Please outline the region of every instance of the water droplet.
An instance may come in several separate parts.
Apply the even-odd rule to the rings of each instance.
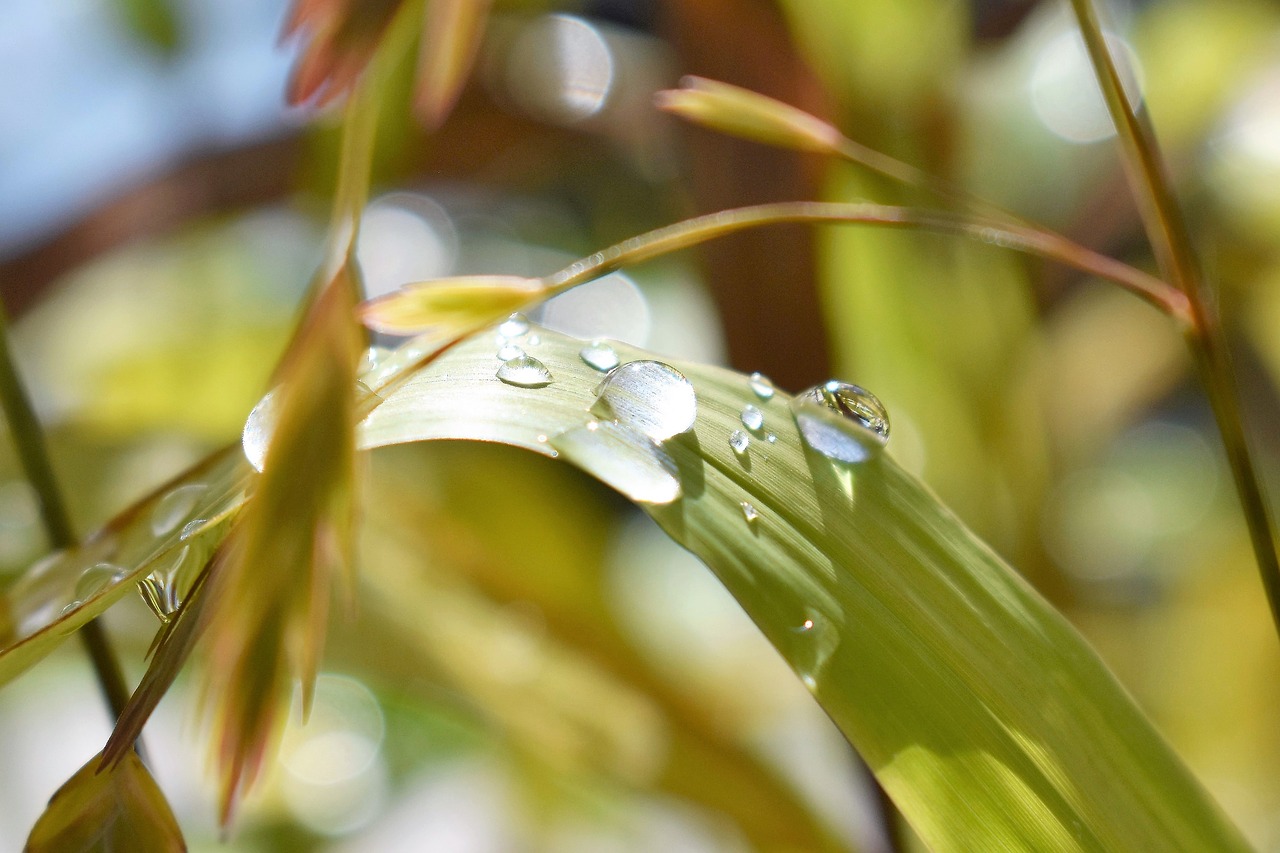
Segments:
[[[597,399],[590,410],[604,418],[615,418],[621,423],[659,442],[691,429],[696,419],[697,403],[693,386],[684,375],[667,364],[656,361],[632,361],[617,367],[607,375],[597,390]]]
[[[182,529],[179,536],[180,541],[185,541],[197,532],[208,523],[208,519],[198,518],[187,523]]]
[[[568,430],[551,438],[551,445],[566,459],[636,501],[653,504],[667,504],[679,498],[682,493],[677,467],[669,454],[647,436],[623,424],[592,421],[584,426]]]
[[[760,519],[760,513],[753,505],[743,500],[740,505],[744,518],[749,526],[753,526]]]
[[[748,451],[750,440],[747,434],[740,430],[734,430],[729,437],[729,444],[735,454],[741,457],[746,455]]]
[[[579,353],[581,359],[587,364],[598,371],[607,372],[618,366],[620,360],[615,350],[608,344],[601,341],[593,341],[582,348]]]
[[[758,372],[753,372],[749,378],[749,384],[754,394],[762,400],[769,400],[774,396],[775,390],[773,383],[768,377]]]
[[[525,335],[529,330],[529,323],[526,317],[522,314],[517,312],[510,315],[509,318],[498,326],[498,334],[508,339],[513,339]]]
[[[799,624],[792,629],[797,636],[796,642],[793,648],[792,664],[805,686],[811,691],[817,691],[821,684],[823,673],[832,655],[840,643],[840,636],[828,617],[818,611],[807,611]]]
[[[858,386],[833,380],[805,391],[794,398],[790,404],[803,439],[815,451],[834,460],[852,463],[865,461],[887,441],[889,430],[887,411],[875,396]]]
[[[769,432],[766,436],[766,441],[771,444],[777,443],[777,436],[774,432]]]
[[[172,553],[168,560],[155,568],[137,585],[146,605],[165,624],[181,604],[181,591],[179,587],[179,574],[190,552],[190,546],[184,546]]]
[[[272,389],[261,399],[248,416],[242,434],[242,445],[245,456],[250,463],[258,472],[262,472],[270,439],[275,427],[276,413],[276,390]]]
[[[528,345],[531,347],[540,345],[541,339],[539,335],[534,334],[529,336],[528,341]]]
[[[761,429],[764,422],[764,416],[761,410],[755,406],[749,404],[743,407],[741,414],[741,420],[744,426],[753,432]]]
[[[76,583],[74,591],[77,600],[83,601],[88,599],[124,578],[127,573],[122,567],[110,563],[100,562],[84,570]]]
[[[60,616],[68,615],[77,609],[82,606],[83,602],[79,600],[74,600],[64,607],[63,607],[60,613]]]
[[[505,362],[518,358],[526,354],[524,350],[518,345],[511,343],[506,343],[498,349],[496,355],[498,359]]]
[[[357,367],[357,375],[363,375],[375,371],[383,364],[387,357],[391,354],[391,350],[385,347],[377,346],[371,346],[365,350]]]
[[[539,388],[547,386],[553,381],[550,373],[544,364],[537,359],[526,355],[522,355],[504,362],[498,369],[496,373],[497,378],[509,385],[526,388]]]
[[[164,495],[156,502],[151,515],[151,528],[154,535],[163,536],[171,532],[193,512],[201,495],[208,489],[205,485],[196,483],[179,486]]]

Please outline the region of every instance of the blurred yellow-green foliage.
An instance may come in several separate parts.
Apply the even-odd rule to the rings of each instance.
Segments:
[[[312,726],[289,731],[280,765],[243,817],[230,850],[712,850],[881,844],[864,777],[810,697],[707,572],[620,499],[575,472],[504,448],[448,445],[378,451],[371,467],[359,566],[366,578],[352,619],[335,618]],[[753,233],[621,274],[541,309],[544,323],[586,337],[609,335],[677,356],[763,371],[794,391],[833,375],[872,388],[892,413],[894,454],[1072,619],[1255,845],[1280,850],[1280,656],[1212,419],[1176,329],[1132,296],[1051,265],[944,236],[830,228]],[[389,111],[358,254],[371,294],[432,276],[470,273],[545,274],[575,256],[680,216],[764,199],[922,200],[849,167],[688,130],[652,109],[650,94],[693,72],[744,84],[821,114],[852,136],[1126,261],[1152,268],[1107,120],[1064,5],[1051,2],[809,0],[498,3],[471,82],[445,128],[429,136],[409,117],[407,75]],[[326,196],[335,168],[334,115],[277,109],[256,122],[206,122],[107,185],[40,186],[0,167],[0,198],[19,211],[18,189],[70,198],[39,230],[0,229],[0,293],[20,316],[16,341],[80,529],[86,531],[218,445],[235,439],[280,353],[320,250]],[[1275,483],[1280,382],[1280,9],[1265,0],[1154,0],[1111,4],[1111,32],[1126,45],[1219,298],[1264,479]],[[145,97],[280,103],[287,52],[249,64],[283,19],[198,0],[157,0],[62,11],[76,22],[76,43],[137,60],[122,80]],[[99,748],[106,731],[87,667],[69,647],[0,693],[0,800],[0,849],[17,849],[51,791]],[[0,147],[54,172],[81,147],[167,131],[196,111],[100,111],[101,130],[70,118],[78,105],[59,90],[55,50],[43,97],[25,97],[13,72],[0,93]],[[212,798],[183,680],[147,733],[151,755],[193,849],[216,848]],[[32,495],[8,456],[0,489],[0,567],[16,574],[44,551]],[[156,622],[133,601],[107,620],[136,675]],[[55,43],[50,10],[23,1],[0,13],[0,29]],[[223,51],[254,70],[203,80]],[[237,9],[257,27],[226,25]]]

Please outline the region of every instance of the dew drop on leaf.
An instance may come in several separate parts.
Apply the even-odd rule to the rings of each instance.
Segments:
[[[276,414],[275,388],[261,399],[248,416],[242,434],[242,447],[247,460],[259,472],[263,471],[268,445],[275,426]]]
[[[496,372],[497,378],[509,385],[526,388],[539,388],[544,387],[552,382],[552,377],[549,371],[543,363],[537,359],[527,355],[522,355],[503,362]]]
[[[618,366],[620,360],[615,350],[608,344],[601,341],[593,341],[582,348],[579,353],[580,357],[584,363],[599,371],[606,372]]]
[[[734,430],[729,437],[729,444],[735,454],[741,457],[747,454],[750,442],[748,435],[744,432],[740,430]]]
[[[498,334],[508,339],[512,339],[517,338],[525,334],[529,331],[529,323],[526,317],[522,314],[517,312],[510,315],[509,318],[498,326]]]
[[[764,416],[762,412],[758,407],[749,404],[743,407],[741,414],[741,421],[746,428],[754,432],[760,430],[763,426],[764,420]]]
[[[605,378],[597,390],[597,399],[591,408],[592,412],[601,417],[615,419],[622,424],[660,442],[691,429],[696,419],[697,403],[693,386],[685,376],[671,366],[661,362],[647,360],[629,362],[614,369]]]
[[[155,569],[138,584],[139,591],[147,605],[162,623],[168,623],[172,614],[177,610],[181,603],[177,582],[178,574],[191,551],[188,545],[179,549],[164,563]]]
[[[550,443],[563,457],[635,501],[652,504],[666,504],[680,498],[682,491],[677,468],[672,458],[654,440],[623,424],[593,421],[583,426],[565,431],[551,438]]]
[[[151,528],[154,535],[163,536],[171,532],[187,519],[194,510],[200,497],[208,488],[203,484],[193,483],[179,486],[168,492],[156,502],[151,515]]]
[[[506,362],[520,357],[525,355],[524,350],[518,345],[511,343],[505,343],[496,351],[496,357],[500,360]]]
[[[775,390],[774,386],[771,380],[763,374],[758,372],[753,372],[749,378],[749,384],[754,394],[761,400],[769,400],[774,396]]]
[[[744,517],[749,526],[753,526],[760,519],[760,513],[751,503],[744,501],[739,504]]]
[[[127,573],[124,568],[114,564],[103,562],[95,564],[84,570],[76,582],[74,593],[77,600],[84,601],[123,579]]]
[[[873,394],[858,386],[833,380],[798,394],[790,403],[799,430],[806,444],[821,455],[838,461],[852,463],[864,461],[887,442],[889,433],[888,412]]]

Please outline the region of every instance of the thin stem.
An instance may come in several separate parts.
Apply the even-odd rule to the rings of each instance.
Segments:
[[[0,305],[0,399],[22,467],[39,500],[41,518],[51,546],[55,549],[72,548],[78,543],[52,468],[43,432],[16,367],[8,337],[8,322],[6,313]],[[99,622],[94,620],[83,626],[79,632],[93,665],[99,683],[114,720],[120,717],[129,695],[120,665]]]
[[[1280,633],[1280,556],[1277,551],[1271,512],[1247,439],[1229,350],[1193,247],[1193,243],[1147,115],[1136,113],[1125,92],[1091,0],[1070,0],[1125,154],[1125,165],[1136,194],[1145,228],[1165,277],[1187,296],[1190,322],[1186,327],[1186,336],[1217,423],[1249,532],[1251,542],[1276,629]]]
[[[733,209],[700,216],[633,237],[579,261],[544,279],[550,292],[558,292],[604,275],[619,268],[749,228],[781,223],[849,223],[950,233],[1053,260],[1120,285],[1186,326],[1190,319],[1187,297],[1165,282],[1128,265],[1077,244],[1060,235],[1008,221],[976,218],[968,214],[867,203],[836,203],[803,201],[774,203]]]

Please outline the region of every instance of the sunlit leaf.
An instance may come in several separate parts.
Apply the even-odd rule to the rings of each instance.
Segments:
[[[0,685],[14,678],[55,649],[66,638],[128,594],[137,592],[137,583],[157,569],[174,569],[174,579],[183,583],[174,596],[181,600],[189,583],[226,530],[224,522],[237,513],[251,484],[251,470],[238,446],[216,454],[127,509],[87,539],[81,548],[39,560],[2,593],[3,608],[9,615],[14,636],[0,642]]]
[[[886,454],[872,449],[863,463],[840,463],[805,448],[783,392],[763,399],[744,376],[716,368],[676,364],[698,389],[699,413],[694,430],[662,443],[677,465],[684,495],[668,504],[645,507],[669,534],[707,562],[861,753],[910,822],[931,849],[1245,850],[1243,840],[1074,629]],[[494,376],[493,344],[483,335],[454,348],[397,391],[366,420],[360,440],[366,446],[435,438],[496,440],[553,456],[548,437],[587,423],[601,375],[579,358],[581,343],[541,330],[541,344],[526,348],[546,365],[555,381],[538,390],[507,385]],[[763,411],[764,423],[741,453],[729,446],[748,402]],[[615,344],[624,361],[652,356]]]
[[[174,816],[164,796],[135,752],[128,752],[119,763],[104,769],[96,755],[57,791],[32,830],[25,849],[27,853],[110,853],[114,851],[146,851],[158,853],[187,850]]]
[[[836,128],[812,115],[792,106],[747,89],[691,75],[682,79],[680,89],[658,91],[655,101],[660,108],[693,122],[727,134],[778,146],[803,150],[833,152],[837,150],[843,137]]]
[[[505,315],[526,307],[546,291],[540,280],[514,276],[484,275],[442,279],[407,285],[394,292],[365,303],[361,308],[362,321],[372,329],[390,334],[405,335],[434,331],[449,336],[460,336]]]

